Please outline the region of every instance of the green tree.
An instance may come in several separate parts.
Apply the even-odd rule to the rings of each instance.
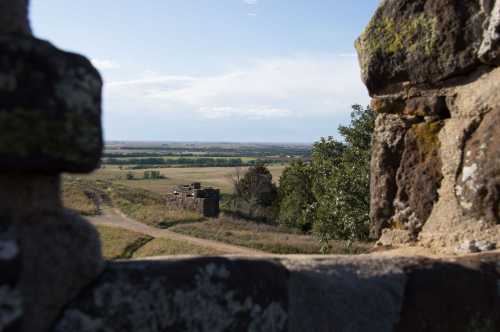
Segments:
[[[330,174],[323,174],[322,165],[318,166],[316,161],[315,183],[315,195],[317,203],[314,215],[313,230],[322,240],[334,239],[355,240],[363,240],[368,238],[369,230],[369,223],[370,167],[372,136],[374,128],[375,114],[369,107],[365,108],[359,105],[354,105],[349,126],[339,126],[339,132],[344,142],[337,144],[343,144],[341,155],[331,154],[325,155],[320,151],[316,151],[318,158],[330,159],[333,166],[330,170]]]
[[[280,177],[279,196],[279,223],[288,227],[297,228],[305,232],[309,231],[312,226],[312,220],[310,212],[314,205],[315,199],[313,192],[312,171],[310,166],[301,161],[297,161],[291,163],[284,171]]]
[[[365,108],[359,105],[352,105],[351,123],[346,126],[340,126],[338,130],[343,140],[337,140],[332,137],[324,138],[314,144],[312,154],[312,160],[310,165],[298,164],[292,164],[284,172],[280,182],[280,201],[279,220],[283,224],[306,231],[310,228],[325,244],[331,239],[356,240],[362,240],[368,238],[369,222],[369,194],[371,146],[372,135],[374,128],[375,115],[369,107]]]
[[[234,201],[235,209],[245,216],[254,219],[270,222],[275,220],[276,216],[278,191],[276,186],[272,181],[272,175],[265,165],[261,164],[250,167],[244,176],[234,181]]]

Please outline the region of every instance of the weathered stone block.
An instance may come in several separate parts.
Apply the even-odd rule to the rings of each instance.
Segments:
[[[438,191],[442,179],[440,149],[440,143],[438,135],[443,125],[443,121],[436,121],[432,122],[424,122],[413,125],[408,131],[405,137],[404,148],[401,158],[401,163],[398,169],[397,176],[397,194],[395,199],[396,207],[395,214],[391,220],[394,227],[408,230],[416,237],[432,212],[433,205],[438,200]]]
[[[381,114],[376,118],[375,131],[373,137],[370,185],[370,218],[372,223],[371,232],[371,237],[378,238],[381,234],[381,230],[389,226],[389,222],[394,214],[394,202],[398,189],[396,179],[396,175],[400,166],[406,133],[413,124],[417,122],[416,118],[405,117],[389,114]]]
[[[400,265],[395,261],[391,262],[387,259],[365,258],[349,258],[341,257],[309,258],[304,257],[285,259],[283,261],[290,271],[289,292],[290,312],[289,316],[290,332],[313,331],[321,332],[340,331],[361,331],[380,332],[391,331],[393,326],[399,321],[399,315],[405,292],[406,277]]]
[[[496,0],[493,6],[493,0],[483,1],[484,12],[489,13],[489,22],[488,27],[485,31],[483,41],[479,50],[478,54],[480,59],[484,62],[488,64],[496,65],[500,65],[500,1]]]
[[[98,332],[102,331],[121,332],[206,331],[331,331],[384,332],[388,331],[469,332],[480,326],[487,331],[497,331],[500,326],[500,302],[498,253],[451,261],[432,260],[424,258],[360,256],[356,257],[336,256],[287,256],[248,259],[230,258],[190,258],[165,260],[117,262],[110,263],[102,276],[84,290],[62,314],[54,326],[54,332]]]
[[[500,142],[500,108],[499,110],[488,113],[482,120],[478,128],[472,134],[466,143],[463,152],[463,156],[462,165],[455,189],[456,195],[465,215],[494,224],[500,224],[500,156],[499,152]]]
[[[27,36],[17,35],[0,35],[0,171],[30,171],[56,173],[64,171],[73,172],[85,172],[93,170],[99,163],[102,147],[101,118],[101,93],[102,81],[100,75],[87,59],[81,56],[59,50],[47,42]]]
[[[117,331],[123,332],[201,331],[211,332],[226,331],[286,331],[288,324],[287,282],[288,274],[283,267],[270,261],[248,260],[220,258],[197,258],[195,259],[147,262],[121,262],[109,264],[104,274],[66,309],[54,330],[58,332]]]
[[[479,62],[477,51],[482,41],[483,33],[483,24],[487,17],[483,11],[478,1],[466,1],[444,0],[437,1],[417,0],[386,0],[381,4],[365,31],[356,43],[363,77],[371,96],[400,91],[408,83],[413,84],[435,84],[453,76],[464,74],[478,66]]]
[[[460,264],[435,261],[421,261],[416,265],[404,267],[407,280],[404,300],[401,310],[400,320],[393,330],[397,332],[446,331],[460,332],[483,331],[498,331],[500,327],[500,294],[496,291],[498,276],[495,272],[495,257],[487,263],[488,259],[484,259],[484,264],[479,259],[474,262],[464,262]]]
[[[23,223],[12,223],[3,236],[8,239],[18,243],[21,260],[21,268],[14,290],[21,295],[22,311],[22,322],[20,331],[45,331],[50,327],[61,311],[80,291],[84,287],[94,280],[101,272],[104,266],[100,250],[99,238],[95,229],[83,219],[77,216],[65,215],[40,215],[25,218]],[[8,220],[2,220],[2,227],[6,227]]]

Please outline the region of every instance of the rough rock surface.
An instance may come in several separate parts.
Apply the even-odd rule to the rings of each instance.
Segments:
[[[110,332],[211,331],[314,331],[399,332],[416,331],[441,332],[495,331],[500,327],[500,293],[498,289],[499,272],[498,255],[479,257],[452,262],[447,262],[418,258],[392,257],[378,258],[369,255],[357,257],[325,256],[297,256],[260,259],[211,258],[174,259],[163,261],[139,261],[110,263],[103,274],[68,306],[54,326],[53,332],[105,331]]]
[[[483,6],[483,10],[490,15],[489,21],[489,25],[487,29],[484,33],[484,37],[479,52],[479,56],[482,61],[486,63],[491,64],[500,65],[500,1],[496,0],[493,6],[493,0],[482,0]]]
[[[390,220],[394,214],[394,201],[397,193],[396,176],[399,166],[404,146],[404,140],[406,133],[414,121],[414,119],[402,117],[390,114],[381,114],[376,120],[374,140],[373,141],[373,154],[371,162],[371,200],[370,217],[373,222],[372,227],[372,236],[377,237],[383,229],[390,225]]]
[[[303,259],[290,258],[283,261],[290,271],[289,289],[290,295],[290,316],[289,320],[290,332],[309,331],[327,332],[332,331],[364,331],[379,332],[390,331],[399,320],[399,316],[404,295],[407,278],[399,264],[385,259],[339,258]]]
[[[390,245],[390,239],[403,240],[409,233],[411,241],[445,252],[452,252],[465,241],[485,241],[500,245],[499,207],[500,199],[498,167],[500,135],[498,115],[500,104],[500,71],[498,67],[500,31],[500,0],[455,1],[451,0],[384,0],[356,44],[364,80],[373,98],[372,106],[379,115],[376,123],[372,161],[371,203],[372,235],[376,239],[384,233],[384,245]],[[391,137],[397,138],[393,149],[389,143]],[[388,234],[392,230],[398,234]]]
[[[102,82],[99,74],[86,58],[78,55],[60,51],[49,43],[29,36],[24,37],[17,35],[0,35],[0,121],[0,171],[42,171],[55,173],[64,171],[75,172],[85,172],[93,170],[99,163],[102,146],[102,138],[100,122],[101,112],[101,92]]]
[[[20,331],[43,331],[48,328],[64,306],[84,287],[102,271],[103,265],[98,234],[90,224],[78,216],[63,213],[58,193],[59,177],[50,175],[37,175],[9,174],[0,176],[0,203],[1,220],[0,231],[0,265],[7,264],[8,271],[1,268],[0,287],[5,292],[17,295],[20,299],[13,302],[14,297],[9,301],[19,306],[11,309],[12,313],[21,314]],[[6,304],[0,308],[9,308],[9,304]]]
[[[179,331],[204,331],[209,332],[228,331],[286,331],[288,327],[288,271],[278,264],[264,261],[233,260],[222,258],[198,258],[189,260],[176,260],[160,262],[123,262],[110,264],[103,275],[90,287],[78,297],[74,304],[67,308],[53,331],[59,332],[116,331],[144,332]]]
[[[396,210],[391,222],[393,226],[409,230],[411,234],[419,235],[418,234],[431,212],[434,203],[438,197],[437,193],[442,179],[441,168],[440,146],[438,134],[443,124],[442,121],[424,122],[413,125],[405,135],[404,148],[396,178],[397,194],[395,200]]]
[[[385,0],[381,4],[368,26],[356,44],[360,57],[363,78],[371,94],[379,95],[400,89],[405,81],[414,84],[434,84],[456,75],[460,75],[472,70],[478,65],[477,51],[481,45],[484,33],[483,25],[488,16],[482,9],[479,1],[467,1],[445,0],[432,1],[424,0]]]
[[[483,220],[492,224],[500,224],[500,156],[499,152],[500,142],[500,104],[498,110],[489,112],[481,121],[480,125],[466,142],[464,149],[461,171],[458,176],[456,188],[456,194],[465,216]]]

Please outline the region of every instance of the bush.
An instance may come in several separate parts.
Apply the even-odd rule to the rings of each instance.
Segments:
[[[276,186],[272,181],[272,175],[265,165],[257,165],[249,168],[249,169],[242,178],[238,178],[234,180],[233,197],[233,209],[245,217],[256,220],[267,222],[271,222],[276,219],[277,211],[277,203],[278,191]]]

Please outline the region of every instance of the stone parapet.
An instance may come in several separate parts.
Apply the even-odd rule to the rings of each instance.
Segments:
[[[215,332],[224,331],[319,331],[394,332],[423,331],[498,331],[500,327],[500,275],[499,254],[450,262],[419,258],[379,258],[371,256],[350,257],[334,256],[286,256],[245,258],[231,257],[205,258],[186,258],[109,263],[104,273],[64,311],[53,330],[57,332],[118,331],[122,332],[199,331]]]

